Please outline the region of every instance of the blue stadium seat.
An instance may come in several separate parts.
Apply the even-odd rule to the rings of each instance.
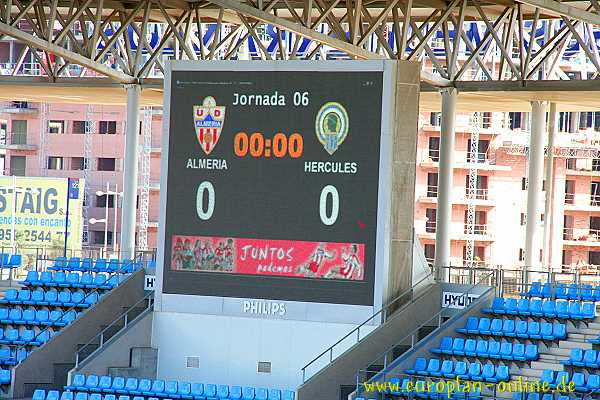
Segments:
[[[569,377],[569,372],[565,371],[560,371],[556,373],[556,374],[554,382],[549,386],[554,389],[560,384],[565,383],[563,384],[567,384],[570,382]]]
[[[132,392],[136,390],[138,386],[138,380],[137,378],[129,377],[126,381],[124,389],[121,391],[117,391],[117,393],[123,394],[127,394]]]
[[[178,382],[178,396],[183,399],[192,399],[191,390],[191,384],[188,382]],[[240,388],[239,392],[240,396],[236,398],[241,398],[241,387],[237,386],[232,386],[230,389],[230,398],[232,398],[232,393],[234,388]]]
[[[85,387],[85,375],[81,374],[75,374],[70,385],[65,386],[65,389],[70,390],[78,390],[82,389],[82,391]]]
[[[216,397],[216,393],[217,387],[215,384],[208,384],[204,385],[204,394],[206,398]]]
[[[542,338],[543,339],[548,340],[552,340],[554,339],[553,332],[553,325],[550,323],[546,322],[542,322],[540,325],[540,334]]]
[[[590,392],[597,393],[600,389],[600,376],[595,374],[590,374],[587,381],[586,386],[586,392]]]
[[[537,281],[539,282],[532,282],[527,292],[521,293],[522,296],[527,297],[539,297],[541,294],[541,282]]]
[[[503,320],[498,318],[494,318],[496,319],[493,319],[490,325],[490,331],[492,335],[497,336],[502,336],[502,330]]]
[[[224,399],[228,398],[229,394],[229,386],[227,385],[218,385],[217,388],[217,396],[219,399],[224,398]]]
[[[453,374],[454,364],[452,360],[444,360],[441,365],[440,372],[440,376],[443,376],[447,378],[453,378],[454,376]]]
[[[554,323],[553,326],[553,332],[554,340],[566,339],[567,335],[567,331],[566,326],[565,324],[558,323]]]
[[[164,392],[165,386],[165,382],[162,380],[154,380],[152,384],[151,390],[148,392],[143,394],[147,396],[161,396]]]
[[[11,308],[10,311],[8,319],[13,322],[22,320],[22,310],[19,308]]]
[[[505,314],[504,303],[504,298],[500,297],[495,297],[490,308],[486,308],[482,310],[485,313],[501,314]]]
[[[40,389],[36,389],[33,394],[32,399],[33,400],[45,400],[46,396],[46,394],[45,390]]]
[[[107,272],[113,273],[120,272],[121,268],[122,268],[119,260],[117,259],[110,259],[108,265],[108,270]]]
[[[33,304],[39,305],[43,305],[45,293],[43,289],[39,288],[33,291],[32,292],[30,300],[25,304],[35,305]]]
[[[533,299],[530,301],[530,305],[529,310],[532,316],[541,317],[543,317],[542,304],[542,300],[540,299]]]
[[[423,370],[423,375],[427,375],[436,377],[440,377],[441,376],[440,369],[441,365],[440,364],[440,360],[435,358],[431,358],[428,363],[427,368],[424,372]]]
[[[439,348],[434,348],[430,350],[432,352],[436,354],[452,354],[452,349],[453,339],[450,337],[443,337],[440,343],[440,344]]]
[[[526,360],[537,360],[539,357],[539,349],[537,345],[535,344],[526,344],[525,349],[524,356]]]
[[[268,395],[268,399],[271,400],[281,400],[281,391],[278,389],[269,389]]]
[[[18,291],[15,289],[8,289],[5,293],[4,298],[0,299],[0,304],[8,304],[13,302],[17,300],[18,295]]]
[[[518,313],[518,306],[517,299],[511,298],[509,298],[505,300],[505,308],[506,314],[513,315],[517,315]]]
[[[106,259],[101,258],[97,258],[94,264],[94,270],[97,272],[108,272],[107,262]]]
[[[130,396],[128,395],[119,395],[118,400],[130,400]]]
[[[584,303],[582,307],[582,315],[583,319],[594,319],[595,317],[595,304],[593,303]]]
[[[476,355],[479,357],[486,357],[487,359],[488,353],[488,342],[484,340],[479,340],[477,343],[476,351]]]
[[[282,396],[282,400],[295,400],[295,392],[294,392],[290,390],[284,390]]]
[[[583,360],[582,360],[586,367],[591,368],[598,368],[597,357],[598,359],[598,353],[596,350],[590,349],[591,350],[586,350],[584,354]]]
[[[17,340],[13,340],[13,343],[18,344],[24,344],[28,343],[33,344],[40,344],[34,340],[35,336],[35,331],[28,329],[26,329],[21,332],[19,337]]]
[[[34,309],[27,309],[23,311],[22,320],[18,322],[23,324],[30,325],[37,325],[36,320],[36,310]]]
[[[484,335],[490,335],[491,333],[490,328],[491,322],[489,318],[480,318],[479,320],[478,329],[478,333]]]
[[[411,375],[415,374],[419,374],[422,373],[418,371],[426,372],[425,371],[427,367],[427,362],[425,358],[421,357],[417,357],[415,360],[413,367],[404,371],[407,374]]]
[[[81,271],[88,271],[92,269],[93,264],[93,260],[90,258],[84,258],[81,262],[80,267],[76,270]]]
[[[594,301],[600,301],[600,285],[597,285],[594,289],[593,293],[594,299]]]
[[[69,287],[76,288],[83,287],[80,283],[80,274],[77,272],[70,272],[67,276],[66,284],[69,285],[64,287]]]
[[[100,288],[107,289],[111,289],[119,285],[119,275],[112,275],[108,280],[105,285],[104,285]]]
[[[60,396],[59,391],[57,390],[49,390],[46,399],[49,400],[59,400]]]
[[[541,339],[540,330],[540,323],[536,321],[532,321],[528,323],[528,327],[527,334],[530,339]]]
[[[568,311],[569,303],[568,301],[557,301],[556,304],[556,313],[558,318],[563,319],[568,319],[569,315]]]
[[[17,299],[12,303],[16,304],[30,304],[31,292],[29,289],[23,289],[19,290]],[[24,303],[26,301],[29,303]]]
[[[462,361],[458,361],[455,363],[454,372],[453,370],[454,375],[462,379],[467,379],[468,375],[468,367],[466,362]]]
[[[464,355],[468,357],[475,357],[476,355],[476,345],[477,343],[475,339],[467,339],[465,342],[464,351]]]
[[[178,384],[177,386],[178,382],[176,381],[172,380],[170,381],[166,381],[165,384],[165,389],[164,394],[165,392],[166,397],[173,398],[177,398]]]
[[[11,371],[8,369],[0,369],[0,384],[10,384],[11,380]]]
[[[99,382],[97,387],[98,391],[102,392],[106,392],[106,391],[111,389],[112,381],[112,380],[111,376],[110,376],[105,375],[100,377]]]
[[[587,301],[594,301],[593,286],[590,284],[583,284],[580,289],[580,296],[582,300]]]
[[[574,319],[579,320],[583,319],[583,315],[581,309],[581,303],[578,301],[571,301],[569,305],[569,314],[570,318]]]
[[[49,271],[44,271],[43,273],[42,271],[39,281],[39,285],[44,286],[55,286],[54,282],[53,281],[53,273]]]
[[[529,316],[531,314],[529,310],[529,303],[530,303],[529,299],[525,298],[521,299],[519,299],[517,306],[517,310],[519,315],[525,316]]]
[[[93,393],[89,395],[89,400],[102,400],[102,395],[98,393]],[[143,398],[140,399],[143,400]]]
[[[569,358],[570,359],[561,361],[562,364],[565,365],[584,366],[583,357],[583,350],[579,348],[573,348],[575,349],[571,349]]]
[[[192,383],[191,390],[191,394],[194,399],[203,399],[204,397],[204,385],[201,383]]]
[[[66,283],[66,273],[62,271],[59,271],[54,274],[53,280],[52,282],[53,286],[64,286]]]
[[[75,400],[88,400],[88,393],[84,392],[80,392],[75,394]]]
[[[495,358],[500,358],[506,360],[513,360],[513,346],[511,342],[503,342],[500,347],[500,353],[499,351],[498,357],[492,357]]]
[[[570,284],[568,288],[567,295],[568,299],[573,300],[578,300],[579,298],[579,289],[577,284],[575,283],[571,284]]]
[[[78,291],[77,292],[73,292],[71,295],[71,300],[70,302],[65,304],[66,306],[71,307],[77,306],[86,308],[85,307],[84,303],[83,303],[85,296],[84,292]]]
[[[91,288],[99,288],[105,285],[107,281],[107,278],[105,274],[103,273],[97,273],[95,277],[94,276],[93,284],[90,286],[87,287]]]
[[[500,352],[501,347],[501,343],[493,340],[488,342],[488,351],[487,356],[490,358],[497,359],[501,359]]]
[[[257,400],[267,400],[268,398],[268,390],[265,388],[257,388],[255,398]]]
[[[453,342],[452,343],[452,354],[457,355],[464,355],[464,351],[465,339],[463,338],[454,338]]]
[[[81,261],[80,257],[71,257],[68,262],[66,270],[79,270],[81,267]]]
[[[140,379],[138,383],[138,385],[137,389],[130,392],[130,394],[135,395],[140,395],[146,392],[146,393],[150,391],[152,386],[152,381],[148,379]]]
[[[542,385],[546,383],[550,386],[554,383],[555,375],[554,371],[550,370],[543,370],[539,380],[540,385]]]
[[[72,392],[66,392],[66,391],[61,394],[60,400],[74,400],[74,393]],[[105,400],[109,400],[107,399],[105,398]]]
[[[37,325],[46,326],[52,325],[51,324],[49,318],[50,318],[50,314],[47,310],[41,309],[35,311],[35,320]]]
[[[93,284],[93,278],[94,280],[92,273],[87,272],[82,274],[78,287],[80,288],[91,287]]]
[[[560,299],[568,299],[567,292],[567,286],[563,283],[559,283],[555,285],[555,298]]]
[[[61,323],[67,325],[74,321],[77,317],[77,313],[74,310],[70,310],[70,311],[65,312],[62,318],[61,319]]]
[[[85,298],[84,304],[80,306],[85,307],[90,307],[96,303],[98,302],[99,296],[97,292],[90,292]]]
[[[119,392],[124,390],[125,384],[125,378],[120,376],[116,376],[114,377],[113,377],[111,386],[110,390],[105,390],[105,392],[110,393],[119,393]]]
[[[516,322],[515,328],[515,332],[514,336],[506,335],[505,336],[522,338],[526,338],[528,337],[527,333],[528,325],[527,321],[522,321],[520,320]]]
[[[470,316],[472,317],[468,317],[467,322],[464,328],[458,328],[456,332],[461,333],[465,334],[468,333],[474,334],[478,333],[477,327],[478,327],[478,317],[474,317]],[[10,289],[12,290],[7,291],[7,296],[10,291],[15,289]],[[16,297],[16,292],[15,295]]]
[[[482,372],[482,367],[480,363],[474,362],[476,363],[470,363],[469,365],[469,369],[467,374],[469,378],[467,379],[470,379],[480,381],[482,380],[481,374]]]
[[[511,319],[507,319],[503,321],[502,332],[502,336],[509,337],[515,337],[515,320]]]
[[[19,340],[19,330],[17,329],[9,329],[4,332],[4,337],[0,342],[0,343],[7,344],[13,344],[14,342]]]
[[[7,324],[11,322],[12,321],[9,317],[9,314],[12,309],[3,307],[1,308],[0,309],[0,322],[3,324]]]
[[[585,380],[585,376],[583,373],[577,372],[575,373],[574,373],[571,379],[571,381],[575,386],[575,390],[579,392],[586,392],[587,390]],[[568,385],[569,381],[567,381]]]
[[[495,378],[495,368],[493,364],[488,363],[483,365],[481,376],[481,379],[488,382],[496,382]]]
[[[554,300],[546,299],[543,303],[542,307],[542,311],[544,315],[544,317],[551,318],[556,318],[556,304]]]
[[[33,285],[37,284],[37,283],[39,279],[39,275],[37,271],[28,271],[27,275],[25,280],[20,283],[25,286]]]
[[[544,298],[551,298],[552,296],[552,284],[550,283],[545,283],[542,287],[541,293],[541,297]]]

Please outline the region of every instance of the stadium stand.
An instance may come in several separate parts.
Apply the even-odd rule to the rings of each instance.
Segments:
[[[521,294],[521,298],[496,297],[476,306],[465,317],[457,319],[453,326],[443,326],[432,332],[428,338],[422,341],[428,344],[422,349],[417,347],[401,356],[373,377],[370,382],[382,382],[380,377],[386,377],[386,382],[398,384],[393,389],[388,388],[386,393],[403,398],[456,399],[567,400],[600,398],[600,351],[591,346],[600,343],[600,322],[596,316],[596,302],[600,300],[600,286],[553,284],[536,282]],[[468,381],[495,383],[521,379],[531,382],[547,383],[550,388],[558,389],[563,382],[573,382],[575,393],[499,393],[483,386],[483,391],[476,393],[438,393],[433,389],[427,393],[408,392],[409,381],[414,389],[419,382],[434,382],[441,379],[453,379],[458,378]],[[358,389],[354,400],[370,400],[376,397],[371,393],[365,393]]]

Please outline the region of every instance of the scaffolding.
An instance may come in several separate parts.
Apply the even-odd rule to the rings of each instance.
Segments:
[[[40,176],[44,177],[48,175],[47,174],[48,163],[46,159],[46,138],[49,132],[49,119],[50,107],[48,103],[40,103],[40,141],[38,153],[38,163],[40,170]]]
[[[89,209],[92,198],[91,193],[91,186],[90,182],[92,167],[91,163],[92,155],[92,137],[94,125],[94,121],[92,119],[93,110],[91,105],[87,105],[85,115],[84,149],[84,163],[83,178],[85,183],[84,200],[82,209],[83,215],[83,243],[86,244],[90,242],[89,233]]]
[[[480,120],[480,113],[477,112],[472,115],[471,124],[471,128],[469,155],[469,170],[467,192],[467,211],[466,232],[467,236],[465,256],[466,266],[472,268],[476,266],[474,250],[475,246],[475,234],[476,212],[475,202],[477,198],[477,179],[479,155],[478,148],[479,142]]]
[[[147,250],[148,246],[149,202],[150,174],[150,158],[152,143],[152,116],[153,112],[152,107],[145,107],[144,110],[142,129],[143,141],[141,149],[139,182],[140,186],[140,216],[138,238],[138,246],[140,250]]]

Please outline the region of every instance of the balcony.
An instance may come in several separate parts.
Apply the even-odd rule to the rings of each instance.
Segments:
[[[565,211],[581,212],[594,213],[600,213],[600,195],[588,195],[589,200],[587,200],[585,195],[579,194],[576,201],[574,193],[565,193]]]
[[[596,159],[580,159],[572,158],[567,160],[567,164],[566,175],[571,176],[600,176],[600,160]]]
[[[563,245],[567,246],[588,247],[600,247],[600,230],[594,229],[580,229],[568,227],[564,227],[563,230]]]
[[[39,109],[31,103],[22,101],[12,101],[8,102],[4,102],[0,103],[0,113],[23,114],[34,114],[38,113]]]
[[[494,241],[493,237],[489,233],[490,224],[473,224],[473,231],[471,232],[468,225],[464,222],[462,232],[452,234],[450,238],[457,240],[464,241],[468,240],[472,238],[474,241],[485,242],[489,242]]]
[[[463,196],[453,202],[456,204],[468,204],[472,201],[475,206],[490,207],[494,207],[495,203],[494,199],[490,197],[489,190],[488,188],[475,188],[473,193],[470,194],[468,188],[466,188],[464,196]]]
[[[469,170],[476,164],[476,168],[480,170],[501,171],[510,171],[511,167],[507,165],[497,165],[494,157],[490,157],[490,151],[486,153],[476,153],[474,157],[475,161],[471,161],[471,154],[468,152],[457,152],[454,165],[455,169],[464,169]],[[439,163],[440,151],[436,149],[427,149],[425,154],[421,153],[421,157],[420,166],[422,167],[436,169],[439,167]],[[465,155],[463,161],[461,161],[460,155],[461,153]]]
[[[12,133],[8,133],[4,140],[0,142],[0,149],[12,150],[23,151],[34,151],[39,147],[35,144],[27,144],[27,133]]]

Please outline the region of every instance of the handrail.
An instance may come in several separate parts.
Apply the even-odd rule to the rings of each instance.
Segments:
[[[105,343],[104,338],[104,333],[111,328],[116,325],[116,323],[124,319],[124,325],[116,332],[120,332],[136,320],[141,314],[137,316],[131,321],[129,321],[127,316],[129,312],[137,307],[141,303],[148,301],[143,312],[151,308],[154,302],[154,292],[152,291],[147,294],[141,299],[117,317],[101,331],[86,343],[79,348],[76,353],[75,368],[79,366],[80,358],[80,353],[89,346],[96,343],[96,339],[99,339],[99,343],[98,347],[94,352],[103,347]],[[81,360],[82,361],[88,358],[93,352]]]
[[[436,319],[440,322],[437,328],[428,335],[429,336],[438,330],[443,324],[441,321],[442,314],[446,313],[446,308],[442,308],[439,312],[435,314],[425,322],[420,325],[391,346],[390,346],[376,357],[372,360],[378,360],[383,358],[384,362],[384,368],[370,380],[375,379],[382,371],[385,375],[385,369],[389,366],[387,363],[387,355],[395,349],[400,344],[409,338],[414,337],[415,334],[418,334],[419,330],[428,323]],[[496,271],[494,271],[480,278],[477,283],[471,285],[461,296],[457,296],[449,305],[453,305],[460,299],[466,300],[470,292],[481,284],[482,281],[494,275]],[[362,368],[357,371],[357,391],[359,384],[358,386],[359,374],[363,371],[370,372],[367,365],[365,368]],[[414,340],[411,340],[411,349],[415,346]],[[464,308],[470,308],[473,303]],[[402,356],[395,358],[396,360]]]
[[[309,362],[302,368],[303,383],[306,382],[306,370],[313,364],[323,356],[328,353],[330,354],[330,358],[328,364],[333,361],[333,349],[347,338],[351,336],[356,332],[357,334],[357,340],[355,344],[360,342],[360,328],[363,327],[369,323],[375,318],[380,315],[382,316],[382,324],[387,320],[387,310],[400,299],[413,292],[416,287],[423,282],[433,277],[431,269],[429,273],[408,289],[384,305],[377,311],[359,325],[345,335],[340,339]],[[417,299],[412,299],[398,311],[413,303]]]

